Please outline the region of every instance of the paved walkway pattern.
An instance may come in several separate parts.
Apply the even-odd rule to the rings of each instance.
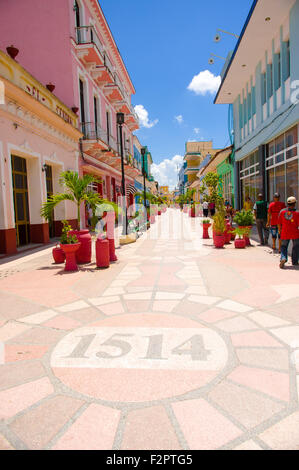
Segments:
[[[0,449],[250,449],[299,449],[299,346],[298,269],[279,270],[277,258],[267,248],[254,246],[243,250],[235,250],[232,244],[221,250],[215,250],[211,240],[201,240],[201,234],[195,221],[175,210],[168,210],[137,243],[117,249],[119,260],[107,270],[96,270],[95,265],[83,266],[78,273],[64,273],[61,266],[52,264],[51,249],[0,266],[0,403]],[[183,224],[184,237],[180,236]]]

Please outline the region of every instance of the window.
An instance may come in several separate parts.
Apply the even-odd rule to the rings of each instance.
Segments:
[[[273,93],[273,66],[274,65],[270,64],[267,66],[268,72],[268,98],[272,97]]]
[[[250,120],[252,116],[252,96],[250,92],[248,95],[248,120]]]
[[[81,123],[85,123],[85,108],[84,91],[84,83],[80,78],[79,80],[79,85],[80,103],[80,109]]]
[[[286,79],[290,77],[290,41],[287,41],[286,46]]]
[[[256,86],[252,87],[252,114],[255,115],[256,113],[256,91],[255,87]]]
[[[266,103],[267,99],[267,88],[266,77],[266,73],[263,73],[261,77],[262,83],[262,105],[264,105]]]
[[[94,96],[94,114],[95,130],[98,135],[99,132],[99,102],[98,98]]]
[[[281,54],[279,53],[277,54],[275,54],[276,63],[275,80],[275,90],[277,90],[280,88],[281,84]]]

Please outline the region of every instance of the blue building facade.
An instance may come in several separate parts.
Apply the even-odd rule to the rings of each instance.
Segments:
[[[179,194],[184,194],[185,192],[185,186],[187,182],[188,181],[187,176],[185,173],[185,171],[187,167],[187,163],[185,160],[179,172],[179,179],[178,186]]]
[[[247,195],[254,201],[261,192],[268,201],[272,200],[274,192],[279,192],[284,201],[290,196],[295,196],[298,201],[299,189],[298,139],[299,123],[299,13],[299,0],[285,0],[281,2],[266,0],[255,0],[235,49],[222,73],[223,79],[215,100],[217,104],[229,103],[233,105],[235,158],[235,198],[237,209],[242,207]]]

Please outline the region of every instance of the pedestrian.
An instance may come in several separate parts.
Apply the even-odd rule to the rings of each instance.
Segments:
[[[204,201],[202,205],[203,209],[203,215],[204,217],[208,217],[209,211],[209,203],[206,201]]]
[[[267,245],[268,243],[269,234],[269,230],[267,226],[267,221],[268,211],[267,202],[263,199],[263,195],[261,193],[258,195],[258,199],[255,204],[253,210],[254,208],[255,219],[256,217],[256,223],[261,245]]]
[[[245,199],[244,206],[243,205],[244,210],[248,211],[251,210],[252,212],[253,208],[253,202],[252,202],[250,197],[248,195]]]
[[[299,258],[299,213],[296,209],[296,205],[297,201],[295,197],[288,197],[287,204],[288,207],[282,210],[279,215],[278,220],[278,224],[279,232],[281,236],[281,251],[280,268],[283,269],[285,264],[288,259],[288,246],[291,239],[293,243],[292,250],[292,265],[297,267]]]
[[[273,251],[277,250],[276,249],[276,244],[277,236],[279,239],[279,254],[281,251],[281,241],[278,229],[278,222],[279,212],[286,207],[285,203],[280,201],[280,197],[279,193],[275,193],[273,198],[273,202],[270,203],[268,211],[267,226],[270,229],[272,237],[272,243]]]
[[[215,214],[215,204],[214,202],[210,202],[208,206],[210,212],[210,216],[213,217]]]

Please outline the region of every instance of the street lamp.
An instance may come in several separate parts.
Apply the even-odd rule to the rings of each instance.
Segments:
[[[145,155],[146,151],[145,147],[142,147],[141,149],[142,161],[143,169],[143,173],[144,191],[144,202],[145,212],[147,208],[146,195],[146,184],[145,177],[146,179],[145,162]],[[147,215],[147,212],[146,213]]]
[[[125,187],[125,178],[124,165],[123,144],[123,140],[122,127],[124,123],[124,113],[117,113],[117,124],[119,128],[120,149],[121,159],[122,184],[123,205],[123,209],[125,214],[125,216],[123,219],[123,235],[127,235],[127,209]]]

